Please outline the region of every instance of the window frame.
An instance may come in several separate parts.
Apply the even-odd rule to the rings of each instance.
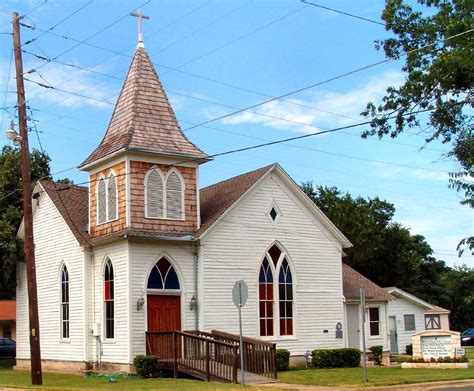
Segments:
[[[439,330],[442,328],[441,325],[441,315],[439,314],[426,314],[424,315],[425,325],[425,330]],[[433,325],[434,323],[433,319],[436,317],[437,317],[438,321],[438,327],[432,327],[428,328],[428,325],[430,321]]]
[[[155,166],[148,170],[145,176],[144,181],[144,188],[145,210],[145,218],[150,219],[161,220],[165,219],[165,196],[166,192],[165,185],[165,177],[163,173],[159,167]],[[160,176],[162,188],[162,210],[161,217],[157,217],[149,216],[148,209],[148,179],[152,172],[157,172]]]
[[[60,340],[66,342],[70,340],[70,284],[69,271],[66,264],[62,262],[60,270],[60,281],[59,279],[60,287],[59,293],[60,301],[60,310],[59,308],[60,316]],[[66,294],[67,301],[63,301],[63,289],[65,288],[67,289]],[[63,274],[65,270],[67,277],[66,285],[64,282],[63,279]],[[64,308],[66,308],[67,316],[67,320],[64,319]],[[64,324],[66,321],[67,335],[65,335],[64,330]]]
[[[278,289],[278,329],[280,337],[288,337],[294,335],[294,293],[293,272],[290,264],[285,253],[282,253],[283,257],[280,256],[277,287]],[[286,280],[284,283],[280,282],[280,275],[283,271],[283,265],[286,260],[287,266],[287,270],[289,273],[291,280],[289,284]],[[285,306],[285,308],[287,303],[290,303],[291,307],[291,317],[286,316],[282,318],[281,310],[280,312],[282,302]],[[286,321],[291,320],[291,333],[282,334],[281,325],[282,320]],[[286,299],[288,298],[282,299],[280,296],[280,285],[283,285],[285,290],[285,298],[288,294],[288,284],[291,291],[291,300]],[[285,329],[289,326],[285,325]],[[285,309],[285,316],[286,315],[286,307]]]
[[[375,337],[373,338],[380,337],[381,335],[381,327],[380,306],[369,306],[367,312],[368,310],[368,317],[369,321],[368,323],[369,333],[369,337]],[[377,310],[378,318],[377,320],[372,320],[371,311],[371,309],[375,309]],[[378,333],[376,334],[372,334],[372,330],[371,325],[374,324],[372,323],[377,324],[377,329]]]
[[[168,171],[165,177],[164,186],[164,219],[174,221],[185,221],[186,217],[185,206],[185,194],[186,188],[184,179],[181,173],[174,167]],[[181,218],[170,218],[168,215],[168,180],[172,173],[176,174],[181,185]]]
[[[102,282],[102,289],[103,311],[103,326],[103,334],[104,340],[110,342],[115,341],[116,333],[116,286],[115,271],[114,264],[108,256],[104,263],[103,269]],[[112,273],[112,280],[108,280],[110,286],[110,281],[112,281],[112,299],[106,300],[106,271],[109,264],[110,264]],[[107,318],[107,303],[112,303],[112,312],[113,318],[112,318],[113,333],[112,337],[108,336],[107,331],[107,321],[111,318]]]
[[[102,172],[99,176],[96,181],[96,189],[95,193],[96,197],[96,225],[98,226],[106,224],[115,221],[119,219],[119,186],[118,182],[117,177],[114,170],[110,169],[106,177]],[[109,218],[109,179],[112,174],[115,180],[115,189],[116,193],[115,200],[116,213],[116,217],[112,219]],[[99,220],[99,184],[100,180],[104,180],[105,192],[105,221],[101,222]]]
[[[404,331],[408,332],[415,331],[416,331],[416,318],[415,314],[404,314]],[[413,327],[412,329],[407,328],[407,317],[412,317],[413,321]]]

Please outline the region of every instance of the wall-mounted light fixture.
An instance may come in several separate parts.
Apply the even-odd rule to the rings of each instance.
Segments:
[[[21,136],[14,130],[14,123],[15,122],[11,121],[9,126],[5,134],[7,139],[13,142],[13,145],[18,146],[21,144],[21,140],[22,140]]]
[[[196,295],[193,295],[190,301],[190,310],[192,311],[197,309],[197,300],[195,296]]]
[[[144,298],[142,297],[138,299],[137,302],[137,310],[139,311],[143,308],[144,304]]]

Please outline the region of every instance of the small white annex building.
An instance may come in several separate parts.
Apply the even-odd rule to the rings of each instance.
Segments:
[[[416,332],[427,330],[434,330],[438,329],[449,330],[449,317],[450,311],[446,309],[433,305],[397,287],[384,288],[395,299],[388,303],[388,319],[390,339],[390,350],[391,354],[402,354],[406,352],[406,346],[412,343],[412,335]]]

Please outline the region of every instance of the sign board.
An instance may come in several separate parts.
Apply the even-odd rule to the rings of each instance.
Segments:
[[[242,307],[246,304],[248,297],[248,287],[244,280],[240,280],[235,283],[232,292],[233,303],[234,303],[236,307]]]
[[[424,359],[437,358],[441,357],[452,356],[453,350],[451,339],[451,336],[421,336],[421,354]]]
[[[457,357],[461,356],[465,356],[466,355],[466,351],[465,348],[455,348],[455,356]]]

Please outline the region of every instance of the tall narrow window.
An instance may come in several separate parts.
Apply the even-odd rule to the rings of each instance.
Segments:
[[[259,275],[259,306],[260,328],[260,336],[274,336],[273,320],[274,298],[273,275],[270,263],[266,255],[261,265]]]
[[[107,218],[107,213],[106,209],[107,209],[106,188],[105,179],[102,177],[98,180],[97,185],[97,222],[98,224],[102,224],[106,222]]]
[[[379,307],[370,307],[369,310],[369,326],[370,336],[379,336],[380,334],[380,318]]]
[[[169,219],[177,219],[175,220],[183,219],[184,216],[183,211],[183,186],[182,182],[180,178],[176,172],[172,171],[168,176],[166,182],[166,217]]]
[[[114,338],[114,273],[113,266],[109,258],[105,263],[104,278],[104,295],[105,317],[105,338],[110,339]]]
[[[292,277],[291,270],[287,261],[284,257],[280,268],[279,279],[279,305],[280,327],[280,335],[293,335],[293,296]]]
[[[152,169],[148,174],[145,180],[146,208],[146,217],[151,218],[163,218],[164,205],[163,204],[164,199],[163,196],[163,178],[161,172],[157,169]]]
[[[117,219],[117,206],[118,202],[117,195],[117,186],[116,179],[113,173],[110,173],[107,184],[107,201],[108,211],[107,216],[108,221],[111,221]]]
[[[68,271],[66,265],[63,265],[61,272],[61,306],[60,310],[61,316],[61,339],[69,339],[69,278]]]

